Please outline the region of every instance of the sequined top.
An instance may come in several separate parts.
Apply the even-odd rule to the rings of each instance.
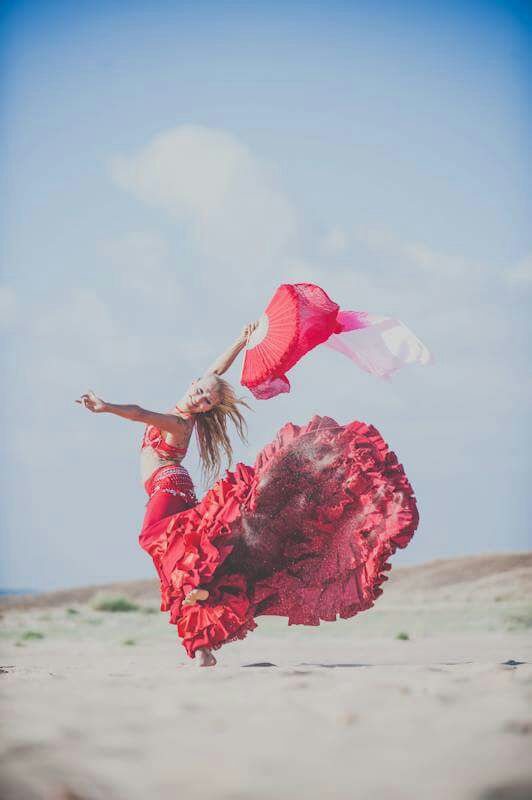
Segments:
[[[179,446],[172,445],[167,442],[165,432],[153,425],[146,425],[141,446],[141,476],[143,484],[153,475],[156,470],[164,466],[180,464],[187,452],[189,442],[194,426],[194,418],[191,414],[187,419],[178,417],[183,423],[186,433],[185,445]]]
[[[151,425],[147,425],[143,437],[141,448],[151,447],[157,454],[166,459],[178,460],[179,461],[183,458],[187,451],[187,446],[181,447],[171,445],[166,442],[163,432],[155,426]]]

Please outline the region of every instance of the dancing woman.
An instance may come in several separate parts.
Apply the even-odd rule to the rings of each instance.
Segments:
[[[213,486],[198,503],[190,477],[182,463],[195,427],[203,475],[210,481],[220,473],[222,450],[231,464],[232,450],[226,426],[230,418],[243,442],[247,426],[238,405],[249,407],[222,377],[249,340],[258,323],[246,325],[237,341],[199,378],[193,381],[176,406],[164,415],[133,406],[109,404],[89,392],[77,401],[94,413],[105,412],[146,424],[141,453],[142,476],[149,498],[139,542],[150,555],[159,574],[163,611],[167,611],[190,658],[198,653],[202,667],[216,664],[212,650],[243,637],[256,626],[255,619],[262,615],[284,616],[290,624],[314,625],[354,615],[372,606],[382,591],[391,554],[408,544],[418,524],[416,501],[401,464],[373,426],[356,421],[342,426],[332,418],[315,415],[304,427],[286,422],[272,442],[259,452],[252,467],[240,462]]]
[[[203,479],[207,483],[218,477],[221,467],[221,455],[224,450],[229,467],[232,462],[232,448],[227,429],[227,418],[231,419],[242,441],[246,441],[246,423],[237,405],[251,408],[244,400],[237,398],[230,384],[220,377],[228,370],[256,327],[257,321],[245,326],[235,343],[218,358],[202,376],[193,380],[177,404],[165,413],[152,412],[137,405],[112,404],[100,399],[91,391],[76,401],[93,413],[110,413],[128,420],[142,423],[146,425],[141,447],[141,477],[149,498],[139,542],[147,550],[151,541],[159,535],[165,520],[197,503],[193,483],[187,470],[181,463],[187,453],[192,434],[196,430]],[[198,588],[190,591],[184,601],[188,606],[208,597],[208,591]],[[199,648],[202,665],[212,665],[216,662],[208,648]]]

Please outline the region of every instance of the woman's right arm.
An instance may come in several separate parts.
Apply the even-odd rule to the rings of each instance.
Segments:
[[[251,335],[258,325],[258,320],[245,326],[242,330],[241,334],[231,347],[227,350],[203,373],[204,377],[211,374],[223,375],[228,370],[233,363],[239,353],[247,344]]]
[[[129,420],[146,424],[151,424],[168,433],[175,434],[181,429],[182,421],[176,415],[153,412],[145,409],[137,405],[127,404],[115,404],[109,403],[99,398],[91,391],[81,396],[76,402],[82,405],[93,413],[110,413]]]

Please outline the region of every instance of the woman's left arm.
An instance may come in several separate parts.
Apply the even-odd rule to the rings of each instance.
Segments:
[[[220,356],[216,360],[204,373],[204,376],[211,374],[221,375],[227,371],[233,363],[239,353],[246,345],[251,335],[257,326],[258,320],[245,326],[237,340]]]

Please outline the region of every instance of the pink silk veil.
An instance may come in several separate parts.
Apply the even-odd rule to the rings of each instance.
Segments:
[[[417,363],[423,365],[430,363],[432,356],[428,349],[405,324],[395,318],[363,312],[349,311],[339,311],[337,319],[342,331],[332,334],[324,344],[348,357],[362,370],[382,378],[388,378],[405,365]]]
[[[395,318],[361,311],[341,310],[320,287],[312,284],[296,284],[291,287],[299,301],[300,327],[297,340],[289,358],[280,369],[257,385],[249,387],[256,399],[267,399],[290,391],[290,382],[285,374],[309,351],[320,344],[324,344],[330,348],[345,355],[362,370],[385,379],[389,378],[406,364],[428,364],[432,359],[430,351],[403,322]],[[268,331],[268,316],[262,315],[257,333],[248,344],[252,349]]]

